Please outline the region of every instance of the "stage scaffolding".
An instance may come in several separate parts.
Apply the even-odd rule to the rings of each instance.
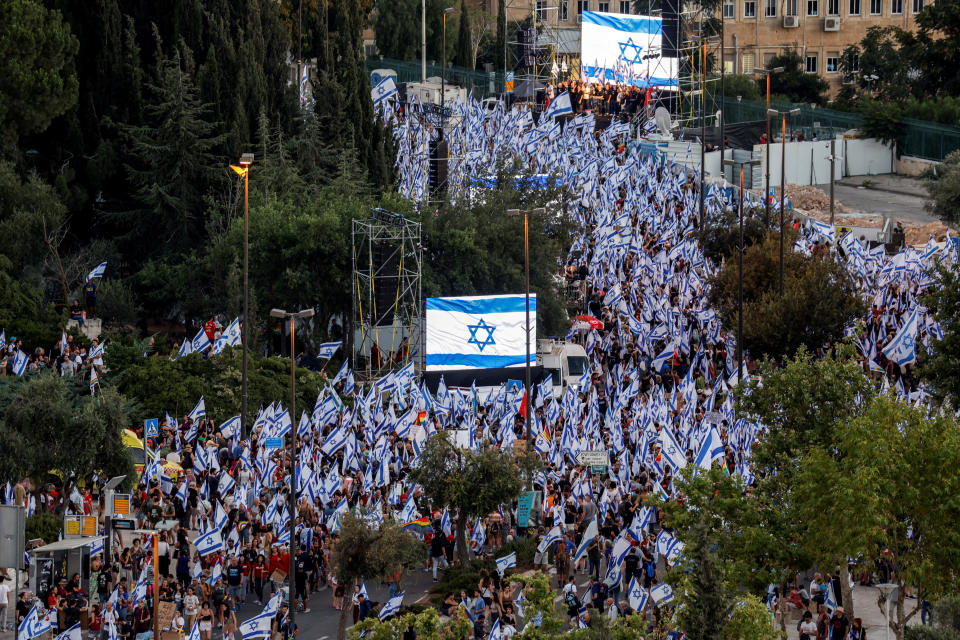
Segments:
[[[411,362],[422,369],[423,355],[422,244],[421,223],[377,207],[369,218],[353,220],[352,230],[353,304],[351,331],[352,342],[351,357],[354,370],[365,371],[370,376],[402,367]]]

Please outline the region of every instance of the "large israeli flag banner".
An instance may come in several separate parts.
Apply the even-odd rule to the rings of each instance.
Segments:
[[[526,360],[525,317],[525,295],[499,295],[452,298],[428,298],[426,302],[426,367],[429,372],[451,369],[494,368],[523,366]],[[536,295],[530,294],[530,362],[535,365],[536,319]]]
[[[674,87],[678,85],[678,62],[676,58],[666,58],[661,56],[662,28],[662,19],[656,17],[583,11],[581,25],[581,58],[584,76],[628,85]]]

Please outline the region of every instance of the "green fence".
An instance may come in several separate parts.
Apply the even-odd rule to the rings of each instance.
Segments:
[[[926,121],[905,118],[900,121],[904,129],[899,144],[899,154],[937,161],[941,161],[951,152],[960,148],[960,128]],[[800,108],[800,114],[792,119],[794,128],[816,133],[821,137],[826,137],[831,133],[860,127],[863,119],[857,114],[827,109],[774,101],[770,107],[783,111],[795,108]],[[765,102],[742,100],[730,97],[724,97],[724,105],[728,123],[733,123],[765,120],[766,106]]]
[[[473,91],[474,97],[478,99],[496,95],[503,91],[503,72],[497,72],[487,73],[454,66],[446,66],[446,82]],[[367,58],[366,63],[368,72],[377,69],[393,69],[397,74],[397,83],[416,82],[421,81],[421,63],[417,61],[403,61],[392,59]],[[428,63],[426,70],[426,77],[441,77],[442,66]]]

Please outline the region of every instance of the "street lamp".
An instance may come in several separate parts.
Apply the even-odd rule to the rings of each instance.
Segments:
[[[768,113],[766,120],[766,174],[764,199],[765,205],[765,226],[769,226],[770,212],[770,199],[769,195],[770,179],[770,156],[771,124],[769,115],[770,105],[770,76],[774,73],[780,73],[784,71],[784,66],[768,69],[755,67],[755,71],[766,74],[766,106]]]
[[[446,18],[448,14],[454,11],[454,7],[450,7],[443,10],[442,21],[443,25],[442,32],[442,57],[441,80],[441,107],[445,107],[445,82],[446,60]]]
[[[295,334],[295,319],[306,319],[314,316],[314,309],[310,308],[296,312],[289,313],[282,309],[273,308],[270,312],[270,317],[281,319],[290,319],[291,396],[290,417],[292,426],[291,439],[291,460],[288,507],[289,523],[288,528],[290,541],[289,546],[289,577],[288,608],[290,636],[292,639],[295,626],[295,614],[296,610],[295,595],[296,540],[295,536],[296,504],[296,471],[297,457],[298,421],[295,415],[295,354],[294,350]]]
[[[835,164],[836,160],[842,160],[843,156],[836,156],[835,147],[836,138],[835,133],[831,139],[830,155],[825,158],[830,161],[830,225],[834,227],[834,213],[835,203],[834,194],[835,172]]]
[[[541,207],[528,210],[510,209],[506,211],[507,215],[514,216],[523,215],[524,235],[523,233],[524,245],[525,295],[525,342],[526,346],[525,377],[524,411],[525,415],[525,436],[527,449],[531,448],[530,418],[530,397],[531,379],[530,356],[531,349],[530,342],[530,287],[529,264],[529,243],[528,218],[530,214],[539,215],[545,214],[546,209]],[[532,478],[527,481],[532,488]]]
[[[781,166],[781,172],[780,185],[781,189],[780,206],[779,268],[779,295],[782,297],[784,293],[784,235],[783,231],[784,221],[785,187],[785,159],[786,137],[786,118],[790,115],[792,123],[792,118],[800,114],[800,108],[795,108],[788,111],[781,111],[774,109],[768,109],[767,114],[768,124],[771,116],[775,117],[782,116]],[[769,161],[767,169],[769,177]],[[768,149],[770,142],[768,138]]]
[[[741,378],[743,370],[743,273],[743,256],[744,252],[743,229],[743,187],[744,165],[754,165],[759,164],[760,160],[750,160],[742,163],[732,160],[723,160],[724,165],[740,165],[739,185],[738,214],[739,223],[738,238],[739,249],[738,254],[738,321],[737,344],[738,382]]]
[[[864,75],[864,78],[867,82],[867,87],[868,93],[872,93],[871,90],[871,85],[872,81],[878,80],[879,76],[874,74]]]
[[[249,169],[254,160],[254,153],[243,153],[239,161],[239,165],[230,165],[231,169],[244,178],[244,232],[243,255],[243,308],[241,342],[242,346],[241,412],[241,437],[245,437],[247,433],[247,384],[248,316],[249,288],[248,284],[249,266]]]

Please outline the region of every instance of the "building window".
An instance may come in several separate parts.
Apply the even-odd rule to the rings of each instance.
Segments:
[[[849,0],[849,8],[848,15],[860,15],[861,11],[861,0]]]
[[[834,52],[832,53],[828,53],[826,57],[826,71],[829,73],[835,73],[839,71],[840,57],[839,53]]]
[[[569,20],[569,0],[559,0],[559,7],[558,9],[559,21],[564,22]]]
[[[765,7],[765,17],[777,17],[777,0],[766,0]]]
[[[882,12],[882,0],[870,0],[870,15],[880,15]]]
[[[918,13],[922,11],[924,7],[924,0],[913,0],[913,13]]]
[[[807,16],[818,16],[819,12],[819,0],[807,0]]]
[[[742,57],[742,67],[741,72],[748,75],[754,73],[754,54],[750,53],[745,53]]]
[[[792,16],[799,16],[799,0],[786,0],[785,7],[785,15]]]
[[[601,12],[610,12],[610,2],[608,1],[600,1],[598,5],[598,11]]]
[[[891,0],[891,14],[898,15],[903,13],[903,0]]]
[[[805,65],[807,73],[818,73],[818,58],[817,54],[808,54],[806,57],[806,61]]]
[[[589,0],[577,0],[577,13],[579,17],[584,11],[589,11]]]
[[[723,19],[735,19],[735,5],[733,0],[724,0],[722,8],[722,15]]]
[[[840,0],[827,0],[827,15],[832,16],[840,16]]]
[[[620,0],[620,14],[628,14],[632,13],[631,8],[631,4],[630,0]]]
[[[744,18],[756,18],[756,0],[744,0]]]
[[[546,0],[536,0],[536,10],[535,17],[536,21],[541,22],[545,22],[547,19]]]

